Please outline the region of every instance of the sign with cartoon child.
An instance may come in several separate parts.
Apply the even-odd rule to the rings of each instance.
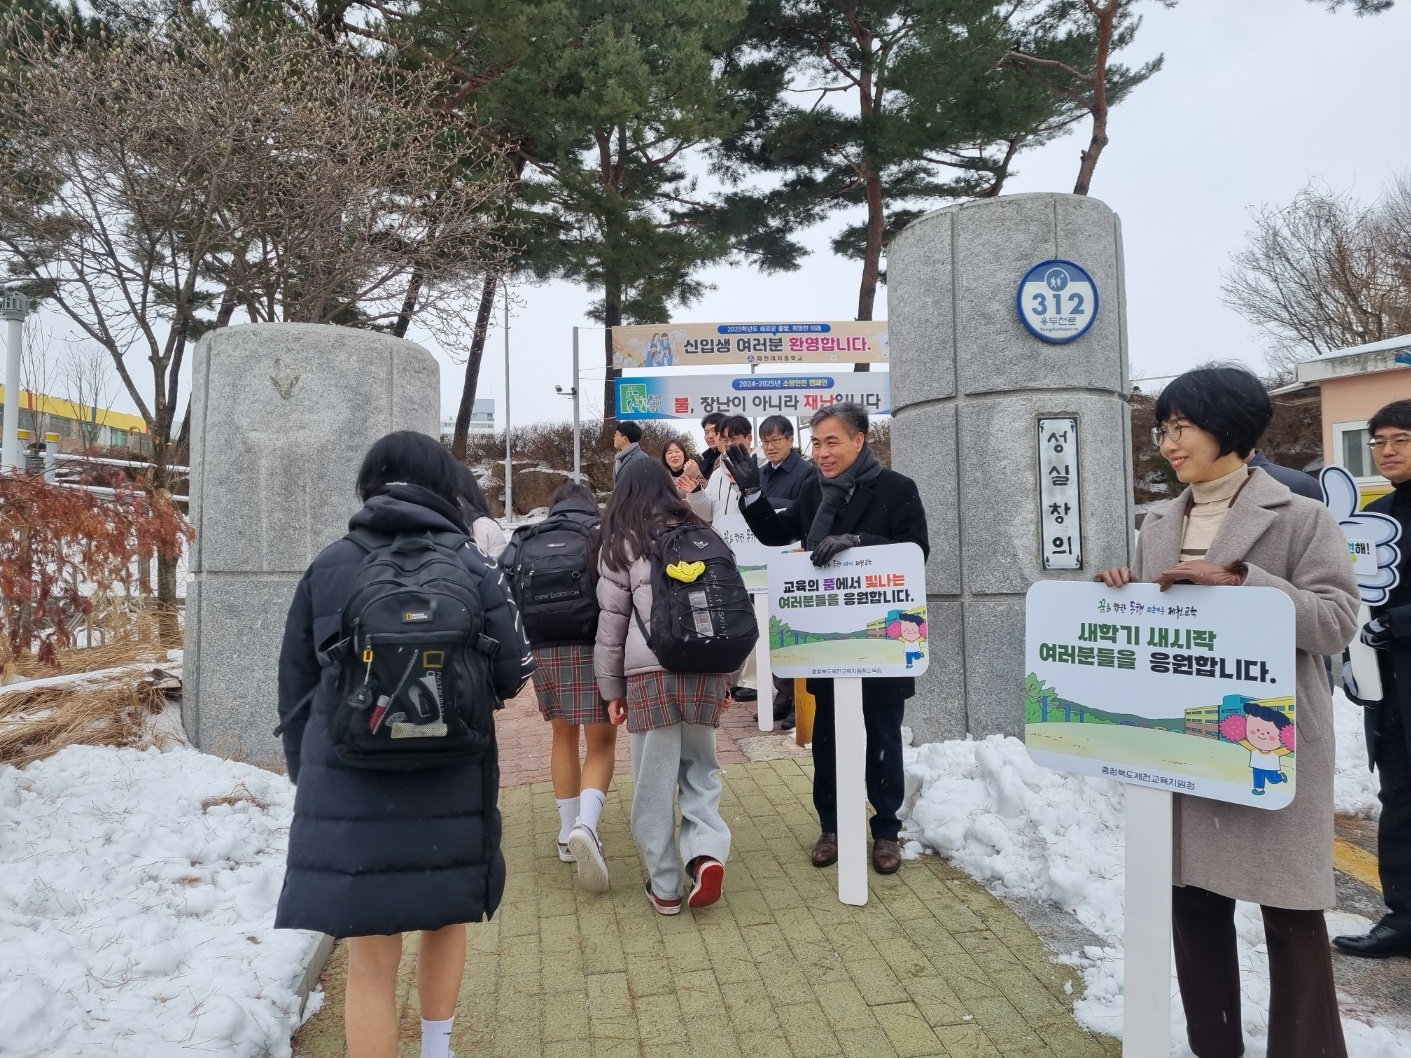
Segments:
[[[772,668],[775,675],[797,678],[918,676],[926,671],[929,659],[926,617],[925,561],[919,546],[910,543],[851,548],[822,569],[814,567],[807,552],[791,552],[769,560],[768,578],[771,607],[769,638]]]
[[[1116,591],[1097,583],[1042,581],[1028,591],[1026,630],[1026,745],[1031,758],[1045,766],[1190,795],[1270,809],[1288,806],[1296,790],[1296,685],[1293,602],[1274,588],[1177,585],[1162,593],[1155,584],[1131,584]]]

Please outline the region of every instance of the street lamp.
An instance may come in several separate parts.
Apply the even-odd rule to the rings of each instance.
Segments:
[[[27,464],[18,438],[21,377],[21,352],[24,321],[30,311],[32,300],[16,289],[6,289],[0,301],[0,314],[8,323],[3,434],[3,448],[0,452],[0,467],[8,468],[13,472],[22,472]]]

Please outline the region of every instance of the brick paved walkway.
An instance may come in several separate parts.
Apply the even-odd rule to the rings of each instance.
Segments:
[[[712,908],[667,919],[652,912],[643,895],[643,873],[627,826],[632,784],[620,778],[609,798],[601,829],[612,877],[612,892],[598,897],[576,889],[572,866],[557,862],[554,844],[558,823],[547,783],[508,788],[502,795],[510,883],[495,922],[470,927],[471,949],[453,1041],[456,1055],[525,1058],[735,1058],[739,1056],[905,1058],[909,1056],[1090,1058],[1121,1053],[1117,1041],[1086,1034],[1072,1021],[1071,1004],[1081,985],[1068,969],[1054,964],[1029,928],[982,887],[934,856],[907,863],[895,877],[871,876],[872,900],[865,908],[844,907],[836,901],[836,871],[813,869],[806,857],[817,830],[810,803],[811,764],[806,758],[728,764],[725,769],[724,813],[735,837],[723,901]],[[342,1056],[342,945],[326,973],[326,1006],[294,1039],[297,1058]],[[404,1056],[419,1054],[413,941],[407,945],[399,989]],[[536,740],[526,734],[516,748],[516,773],[531,774]],[[748,733],[746,707],[736,717],[731,753]]]
[[[551,726],[541,717],[531,683],[516,699],[509,701],[497,717],[497,728],[502,786],[508,788],[550,780]],[[747,758],[739,742],[763,735],[757,728],[755,703],[736,703],[726,712],[718,747],[718,759],[722,765],[744,762]],[[624,728],[619,733],[617,744],[617,775],[630,775],[630,740]]]

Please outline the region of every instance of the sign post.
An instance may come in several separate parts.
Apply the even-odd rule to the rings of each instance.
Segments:
[[[865,731],[862,700],[863,678],[916,676],[926,672],[929,656],[926,619],[925,559],[918,545],[907,543],[851,548],[823,568],[814,567],[808,552],[789,552],[771,559],[768,566],[769,597],[776,617],[767,628],[773,671],[785,678],[832,678],[834,683],[834,736],[836,759],[839,859],[838,889],[840,902],[862,906],[868,899],[866,834]]]
[[[789,553],[790,548],[772,548],[759,543],[741,513],[732,510],[716,519],[713,526],[733,551],[745,585],[752,595],[759,636],[755,650],[757,682],[757,724],[760,731],[773,731],[772,692],[772,671],[769,647],[770,611],[768,565],[774,557]]]
[[[1163,593],[1152,583],[1110,589],[1098,583],[1044,581],[1029,587],[1026,610],[1026,746],[1035,763],[1065,771],[1116,779],[1126,784],[1124,1058],[1166,1058],[1170,1045],[1170,975],[1173,793],[1275,810],[1291,804],[1297,786],[1294,609],[1288,596],[1273,588],[1177,585]]]

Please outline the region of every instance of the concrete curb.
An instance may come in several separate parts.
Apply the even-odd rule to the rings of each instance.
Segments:
[[[320,939],[309,956],[301,979],[295,990],[300,999],[299,1012],[301,1021],[310,995],[319,982],[322,973],[331,955],[336,942],[335,937],[321,933]]]

